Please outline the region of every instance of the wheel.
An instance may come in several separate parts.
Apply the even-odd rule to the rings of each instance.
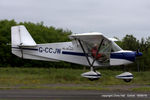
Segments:
[[[100,79],[98,78],[88,78],[90,81],[94,81]]]
[[[126,82],[130,82],[132,80],[130,79],[122,79]]]

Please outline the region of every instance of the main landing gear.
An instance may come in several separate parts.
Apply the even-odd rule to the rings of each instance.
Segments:
[[[102,76],[100,72],[92,70],[91,71],[83,73],[82,75],[81,73],[81,76],[87,78],[91,81],[97,80]],[[133,74],[129,72],[125,72],[123,73],[122,73],[116,76],[116,78],[124,80],[126,82],[131,82],[131,81],[133,78]]]
[[[83,46],[81,41],[79,39],[78,41],[80,45],[82,50],[83,50],[83,54],[84,53],[88,63],[90,67],[90,71],[88,72],[84,72],[86,73],[81,74],[81,76],[87,78],[92,81],[97,80],[101,77],[101,73],[95,70],[93,66],[95,61],[101,56],[97,53],[99,52],[104,40],[103,38],[101,42],[100,40],[100,42],[96,52],[94,54],[93,61],[92,62],[89,60],[88,53],[87,54]],[[125,72],[121,74],[116,76],[116,78],[121,79],[122,79],[126,82],[130,82],[133,78],[133,77],[132,73],[126,72]]]
[[[95,61],[97,60],[98,56],[100,56],[98,53],[103,43],[104,39],[102,39],[102,42],[101,40],[97,49],[94,54],[95,56],[94,55],[93,60],[94,61],[90,62],[88,55],[85,50],[83,46],[81,41],[79,39],[78,41],[84,53],[88,63],[90,67],[90,71],[88,72],[84,72],[86,73],[81,74],[81,76],[87,78],[92,81],[97,80],[101,77],[101,73],[97,71],[95,71],[93,66]]]
[[[97,80],[101,77],[101,73],[97,71],[93,70],[93,67],[91,67],[91,71],[83,73],[82,75],[81,73],[81,76],[87,78],[92,81]]]

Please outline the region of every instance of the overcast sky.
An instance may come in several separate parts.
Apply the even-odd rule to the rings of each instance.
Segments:
[[[106,36],[111,37],[115,36],[120,38],[120,39],[126,35],[127,34],[132,34],[138,38],[139,39],[142,37],[146,37],[150,36],[150,0],[0,0],[0,20],[5,19],[10,19],[8,20],[14,19],[18,22],[30,21],[35,23],[43,21],[45,25],[49,26],[53,26],[57,28],[69,29],[70,30],[74,33],[95,32],[101,32],[105,34]]]

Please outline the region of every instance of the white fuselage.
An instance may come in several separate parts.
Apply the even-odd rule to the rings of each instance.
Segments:
[[[21,49],[19,47],[15,46],[12,47],[12,53],[16,55],[25,59],[33,59],[38,60],[55,61],[65,61],[67,62],[79,64],[89,66],[89,63],[88,63],[84,53],[83,52],[80,46],[81,45],[75,45],[71,42],[62,42],[60,43],[54,43],[42,44],[38,44],[34,47],[23,47],[22,50],[23,51],[21,54]],[[93,65],[94,66],[109,66],[124,65],[132,63],[132,61],[126,59],[120,58],[116,56],[113,57],[113,59],[110,55],[110,63],[106,65],[99,63],[96,60]],[[123,52],[132,52],[130,51],[123,51],[124,50],[120,51],[114,52],[112,53],[115,54]],[[90,62],[92,63],[93,59],[90,57],[88,57]]]

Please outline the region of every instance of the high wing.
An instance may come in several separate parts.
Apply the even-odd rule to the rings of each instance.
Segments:
[[[86,57],[89,64],[90,66],[94,66],[93,65],[95,61],[99,63],[101,65],[109,65],[110,60],[110,56],[112,45],[112,40],[110,40],[110,39],[106,37],[101,33],[93,32],[95,33],[88,33],[76,34],[70,35],[70,38],[76,40],[74,41],[78,41],[78,43],[81,47],[84,53],[88,55]],[[92,62],[88,61],[89,58],[89,57],[93,59],[93,61]]]
[[[102,41],[102,43],[100,49],[101,52],[110,52],[111,46],[110,48],[112,40],[113,39],[110,39],[106,37],[101,33],[95,32],[91,33],[87,33],[77,34],[70,35],[70,38],[75,40],[79,40],[82,41],[83,45],[85,45],[89,48],[86,49],[90,49],[96,46],[98,47]]]
[[[112,41],[108,39],[110,38],[106,38],[102,33],[94,32],[92,33],[88,33],[76,34],[70,35],[70,38],[73,39],[78,39],[88,43],[99,43],[100,41],[100,40],[104,39],[108,41]]]
[[[100,51],[98,52],[112,52],[110,51],[112,43],[112,39],[110,39],[106,37],[101,33],[93,32],[95,33],[88,33],[76,34],[70,35],[71,40],[72,39],[81,41],[85,48],[86,47],[88,48],[86,49],[91,49],[96,46],[97,46],[97,50],[100,45]]]

